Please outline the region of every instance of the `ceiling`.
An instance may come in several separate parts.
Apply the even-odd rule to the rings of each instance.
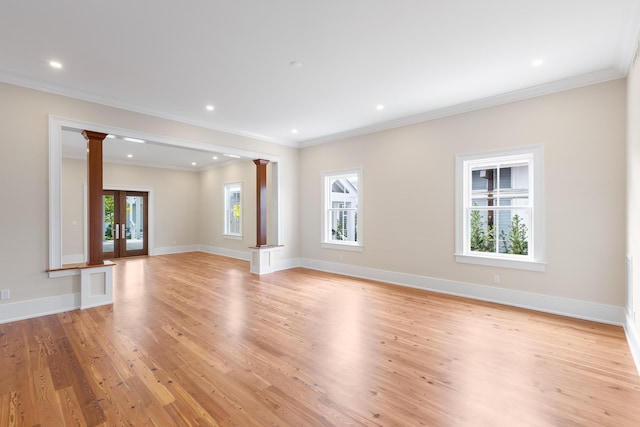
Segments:
[[[295,0],[255,0],[233,1],[198,0],[182,3],[167,0],[107,1],[68,0],[64,2],[5,0],[0,13],[0,81],[12,83],[278,143],[304,146],[513,100],[625,76],[634,52],[640,24],[640,0],[328,0],[315,2]],[[59,61],[63,68],[53,69],[48,62]]]
[[[123,138],[131,138],[126,135],[110,135],[104,140],[102,154],[104,163],[112,163],[128,165],[194,171],[201,171],[234,163],[252,160],[233,153],[197,150],[168,144],[150,140],[143,140],[136,138],[137,142],[128,141]],[[87,141],[78,129],[63,128],[61,132],[61,141],[62,157],[82,160],[87,160]]]

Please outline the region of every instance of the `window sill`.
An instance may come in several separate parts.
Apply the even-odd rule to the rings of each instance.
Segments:
[[[364,252],[364,246],[356,244],[344,243],[336,243],[322,242],[320,247],[327,249],[333,249],[350,251],[359,252]]]
[[[471,255],[455,254],[456,262],[463,263],[480,265],[496,267],[516,269],[541,272],[546,272],[546,262],[524,260],[508,259],[488,257]]]
[[[236,240],[243,240],[243,236],[241,235],[237,235],[223,234],[223,238],[225,239]]]

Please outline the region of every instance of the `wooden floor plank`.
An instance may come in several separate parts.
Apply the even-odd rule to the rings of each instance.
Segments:
[[[114,268],[114,304],[0,325],[0,426],[75,425],[82,426],[153,425],[218,426],[559,426],[640,426],[640,381],[622,328],[298,268],[261,276],[249,274],[247,262],[201,253],[121,259]]]

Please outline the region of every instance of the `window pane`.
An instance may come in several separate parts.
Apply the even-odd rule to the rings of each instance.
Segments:
[[[497,225],[496,227],[498,242],[498,249],[499,253],[519,255],[528,255],[528,250],[530,235],[529,231],[531,228],[531,217],[529,209],[512,209],[498,211]]]
[[[242,231],[241,228],[241,187],[238,185],[230,185],[225,187],[225,234],[240,235]]]
[[[469,215],[470,245],[470,250],[477,252],[495,252],[495,235],[493,223],[493,211],[479,210],[471,210]]]
[[[337,210],[335,211],[331,211],[331,238],[332,240],[357,242],[357,212],[352,210]]]
[[[359,174],[357,171],[332,175],[325,175],[325,192],[326,201],[324,205],[324,242],[338,243],[342,242],[347,243],[359,243],[358,233],[359,185]]]
[[[517,189],[522,189],[529,190],[529,165],[525,165],[517,166],[511,168],[512,183],[510,188]]]
[[[357,177],[348,177],[346,178],[335,179],[331,180],[331,207],[335,208],[346,207],[350,207],[357,208]]]
[[[473,192],[479,191],[488,192],[494,192],[497,188],[497,177],[498,177],[496,168],[483,168],[481,169],[477,169],[472,171],[472,185],[471,187]]]

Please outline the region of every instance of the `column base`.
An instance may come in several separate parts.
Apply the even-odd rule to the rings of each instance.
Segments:
[[[283,246],[275,245],[266,245],[268,246],[254,247],[250,247],[250,272],[254,274],[265,274],[277,271],[276,262],[279,255],[278,252],[281,252]]]

